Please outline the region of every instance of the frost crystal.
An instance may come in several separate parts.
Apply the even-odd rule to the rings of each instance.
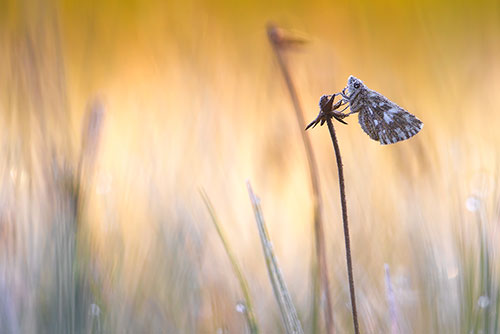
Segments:
[[[489,306],[490,302],[489,298],[487,296],[483,295],[484,296],[480,296],[478,300],[478,306],[481,308],[485,308]]]
[[[481,203],[479,198],[476,196],[473,195],[468,197],[465,204],[466,204],[466,209],[471,212],[474,212],[478,210],[480,206]]]
[[[93,316],[99,317],[100,313],[100,309],[99,306],[93,303],[93,304],[90,305],[90,314]]]
[[[236,311],[239,313],[244,313],[246,310],[246,305],[245,307],[244,303],[240,302],[238,303],[237,303],[236,307]]]

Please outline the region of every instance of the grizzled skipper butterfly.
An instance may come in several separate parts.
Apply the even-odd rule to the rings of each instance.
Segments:
[[[350,75],[347,86],[348,94],[346,94],[344,89],[341,94],[345,103],[349,103],[350,111],[347,115],[355,113],[359,113],[358,120],[364,132],[368,134],[370,138],[383,144],[390,144],[405,140],[417,134],[423,127],[423,123],[416,117],[385,97],[381,94],[366,87],[362,81]]]
[[[408,139],[418,133],[423,127],[423,123],[416,117],[385,97],[381,94],[366,87],[362,81],[350,75],[347,87],[340,93],[322,96],[319,103],[321,111],[316,119],[307,126],[306,130],[317,125],[319,123],[323,124],[327,118],[333,117],[337,120],[345,124],[343,118],[355,113],[359,113],[358,120],[364,132],[368,134],[370,138],[384,145],[391,144]],[[333,105],[334,100],[337,95],[341,95],[343,98]],[[348,113],[342,113],[348,106],[352,110]],[[347,104],[349,105],[341,111],[337,111],[337,109]]]

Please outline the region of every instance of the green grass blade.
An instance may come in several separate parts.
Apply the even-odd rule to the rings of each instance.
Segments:
[[[279,305],[287,334],[302,334],[303,330],[289,292],[284,280],[276,258],[274,254],[268,232],[264,221],[259,199],[255,195],[251,187],[250,183],[247,183],[248,191],[252,204],[262,244],[263,250],[265,256],[266,264],[275,296]]]
[[[245,302],[245,313],[247,321],[250,331],[250,333],[255,334],[259,333],[258,327],[254,312],[247,281],[243,274],[241,269],[237,262],[233,252],[221,227],[213,206],[204,190],[200,190],[201,196],[209,212],[215,227],[224,247],[226,253],[229,259],[232,266],[234,272],[239,282],[243,295]]]

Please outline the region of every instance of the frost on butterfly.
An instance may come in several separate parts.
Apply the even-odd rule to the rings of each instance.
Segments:
[[[391,144],[411,138],[419,132],[423,127],[423,123],[416,117],[381,94],[368,88],[362,81],[350,75],[347,87],[348,95],[342,92],[343,99],[348,102],[351,110],[349,114],[358,113],[358,120],[363,131],[368,134],[371,139],[378,141],[382,144]]]

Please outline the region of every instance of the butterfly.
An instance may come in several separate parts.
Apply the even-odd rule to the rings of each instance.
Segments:
[[[391,144],[408,139],[417,134],[423,127],[423,122],[416,117],[381,94],[368,88],[362,81],[350,75],[347,86],[341,93],[343,103],[349,104],[350,112],[344,115],[347,116],[354,113],[358,113],[358,120],[363,130],[372,139],[381,143],[382,145]],[[347,88],[348,94],[344,93]]]

